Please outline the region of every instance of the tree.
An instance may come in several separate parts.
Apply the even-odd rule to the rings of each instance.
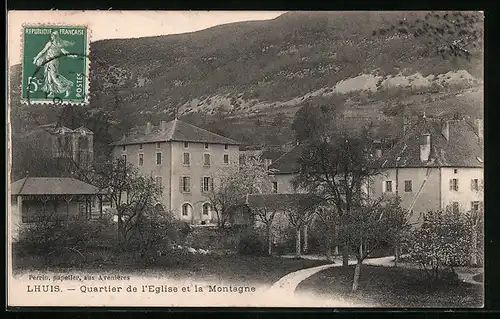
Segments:
[[[317,197],[313,194],[295,194],[289,197],[283,204],[283,209],[288,218],[289,222],[296,231],[296,256],[300,258],[302,250],[301,243],[301,230],[308,226],[311,222],[316,214],[316,210],[318,206],[321,201],[321,198]]]
[[[262,223],[265,227],[266,231],[266,236],[268,248],[268,254],[272,256],[272,242],[273,244],[272,232],[273,222],[277,213],[278,209],[277,205],[249,205],[250,210],[252,215],[254,216],[257,221]]]
[[[219,168],[217,173],[212,176],[213,185],[206,194],[212,208],[215,212],[217,216],[217,221],[219,229],[224,229],[230,221],[232,215],[238,209],[244,207],[244,200],[247,194],[260,193],[260,194],[269,192],[271,187],[271,183],[264,164],[258,156],[246,158],[241,166],[235,165],[228,167],[223,167]]]
[[[101,189],[105,192],[112,205],[116,210],[119,237],[123,240],[127,241],[131,231],[136,227],[136,223],[142,219],[144,215],[154,211],[154,206],[161,201],[162,189],[151,176],[141,176],[132,164],[125,162],[121,159],[116,159],[102,163],[97,163],[87,176],[87,180]]]
[[[484,16],[482,12],[477,12],[455,11],[457,12],[429,12],[424,15],[420,15],[416,18],[412,17],[406,17],[389,26],[389,27],[373,31],[373,35],[379,34],[384,35],[393,33],[404,35],[411,35],[421,40],[426,44],[430,51],[445,58],[455,57],[470,60],[474,53],[482,50],[483,38],[483,28]]]
[[[366,187],[372,178],[381,173],[375,164],[375,159],[371,154],[371,140],[368,135],[368,131],[358,135],[349,136],[350,132],[331,130],[303,146],[302,153],[298,163],[301,169],[293,182],[296,187],[304,189],[322,198],[325,202],[333,204],[340,223],[344,222],[346,217],[353,214],[354,210],[359,208],[362,202],[366,201],[367,197]],[[342,245],[343,265],[348,267],[348,243],[344,241]],[[340,235],[340,240],[344,237]]]
[[[349,247],[354,250],[357,262],[353,279],[352,291],[356,291],[358,287],[359,279],[362,263],[370,254],[375,249],[385,243],[391,243],[400,237],[402,233],[409,229],[407,212],[400,205],[400,201],[398,197],[387,198],[382,197],[358,204],[356,208],[352,210],[350,214],[344,216],[339,226],[341,235],[344,242],[347,242]]]
[[[333,111],[329,108],[325,106],[321,107],[316,107],[309,103],[307,103],[296,112],[292,124],[292,128],[294,131],[296,136],[296,140],[300,142],[304,142],[317,139],[331,126],[333,118]]]
[[[316,219],[322,227],[322,234],[325,250],[325,254],[328,260],[332,260],[332,247],[334,243],[338,241],[338,214],[336,210],[335,205],[329,204],[330,205],[325,205],[318,208],[317,213],[318,218]]]

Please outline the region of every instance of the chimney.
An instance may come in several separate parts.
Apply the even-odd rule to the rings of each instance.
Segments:
[[[152,129],[151,124],[150,122],[147,122],[145,132],[146,135],[150,134]]]
[[[481,140],[484,136],[483,120],[481,119],[476,119],[475,122],[476,133]]]
[[[420,158],[421,162],[426,162],[429,160],[431,149],[431,135],[429,134],[424,134],[421,136],[420,149]]]
[[[161,122],[161,130],[163,133],[166,129],[166,126],[167,122],[163,120]]]
[[[449,134],[450,134],[449,127],[449,121],[447,120],[446,119],[443,123],[442,127],[442,131],[441,132],[444,137],[448,142],[450,137]]]

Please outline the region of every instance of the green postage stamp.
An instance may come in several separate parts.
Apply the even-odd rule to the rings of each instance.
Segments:
[[[87,27],[83,26],[45,25],[25,25],[23,29],[22,54],[22,102],[30,104],[73,104],[80,105],[88,103],[89,81],[89,62],[88,58],[89,46],[89,36]]]

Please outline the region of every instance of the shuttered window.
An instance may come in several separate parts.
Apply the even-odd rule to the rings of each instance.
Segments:
[[[183,165],[190,165],[190,153],[186,152],[184,153],[183,154]]]
[[[181,191],[182,192],[187,193],[191,191],[190,182],[190,177],[186,176],[182,176],[181,178],[180,176],[180,183],[179,187]]]
[[[474,191],[478,191],[479,189],[479,180],[477,179],[471,179],[471,190]]]
[[[211,162],[210,164],[210,154],[204,154],[204,166],[210,166]]]
[[[213,191],[213,182],[210,177],[203,177],[201,180],[201,188],[202,192],[209,192],[211,188]]]
[[[412,181],[410,180],[405,180],[404,182],[405,192],[412,192]]]
[[[459,189],[459,183],[458,179],[454,178],[449,180],[449,187],[450,191],[458,191]]]

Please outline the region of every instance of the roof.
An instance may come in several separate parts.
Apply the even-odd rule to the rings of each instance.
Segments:
[[[99,189],[95,186],[73,178],[61,177],[26,177],[11,184],[11,195],[90,195],[99,193]]]
[[[476,130],[475,125],[464,119],[454,120],[447,121],[449,126],[449,139],[446,139],[442,132],[444,121],[436,119],[422,117],[415,123],[410,128],[403,138],[396,143],[392,148],[384,152],[382,156],[376,163],[377,166],[383,168],[406,167],[484,167],[484,153],[482,141],[479,137]],[[275,174],[294,174],[299,172],[300,168],[298,162],[301,156],[303,145],[299,145],[294,148],[280,157],[270,165],[270,170]],[[420,161],[420,144],[423,134],[430,134],[431,138],[431,149],[430,160],[426,162]]]
[[[246,203],[250,208],[261,208],[265,207],[269,209],[283,209],[288,206],[288,207],[292,206],[295,207],[300,206],[304,207],[320,203],[321,199],[313,195],[305,193],[279,194],[272,193],[274,194],[250,194],[247,196]]]
[[[172,141],[187,142],[193,142],[217,144],[222,144],[239,145],[240,143],[228,138],[209,131],[190,124],[177,119],[171,121],[151,128],[151,133],[146,134],[146,126],[142,126],[130,132],[129,136],[124,136],[122,139],[111,144],[116,146],[123,145]]]
[[[37,135],[44,132],[51,134],[73,134],[75,133],[83,135],[94,135],[94,133],[89,129],[85,127],[81,126],[75,129],[72,129],[60,124],[56,123],[50,123],[48,124],[40,125],[28,131],[21,134],[21,137],[28,137],[33,135]]]
[[[273,173],[278,174],[293,174],[298,172],[300,168],[298,162],[300,158],[302,153],[303,145],[298,145],[293,148],[289,151],[283,154],[279,157],[271,164],[269,168]]]
[[[381,157],[378,163],[382,168],[407,167],[484,167],[483,160],[484,160],[483,143],[477,134],[477,130],[473,124],[464,119],[454,120],[447,121],[449,128],[449,137],[447,140],[442,132],[446,122],[440,120],[428,118],[420,118],[408,131],[405,136]],[[429,161],[423,163],[420,159],[420,147],[422,135],[429,134],[431,143],[431,150]]]
[[[278,158],[282,156],[285,152],[280,150],[275,150],[269,149],[263,151],[261,157],[263,159],[270,159],[273,161],[277,160]]]

